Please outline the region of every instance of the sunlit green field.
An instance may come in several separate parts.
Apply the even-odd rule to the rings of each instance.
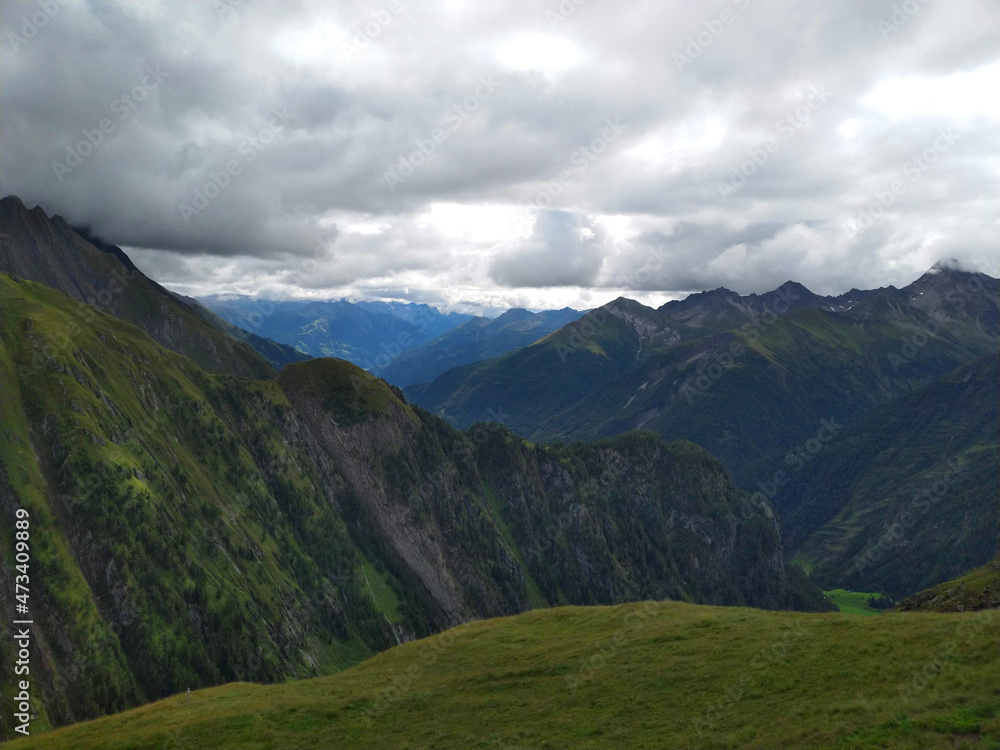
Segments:
[[[881,594],[873,593],[864,593],[847,591],[842,588],[823,592],[838,608],[842,613],[869,616],[875,616],[883,614],[888,610],[874,608],[869,605],[869,597],[881,598]]]
[[[997,611],[957,614],[889,612],[880,617],[759,611],[664,602],[593,608],[558,608],[469,624],[425,640],[404,644],[334,676],[270,686],[235,684],[175,697],[121,714],[8,744],[6,748],[215,750],[288,750],[294,748],[768,748],[1000,748],[997,685],[1000,663]]]

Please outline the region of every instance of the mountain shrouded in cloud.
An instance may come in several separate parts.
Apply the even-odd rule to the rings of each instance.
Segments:
[[[2,3],[1,188],[125,246],[143,271],[186,294],[238,293],[335,298],[399,298],[464,309],[596,307],[631,289],[644,303],[659,304],[684,292],[726,285],[742,293],[763,292],[793,277],[820,293],[904,283],[940,257],[955,256],[972,268],[995,275],[997,83],[1000,79],[1000,8],[990,0],[953,4],[725,2],[685,5],[641,2],[627,12],[595,1],[574,5],[514,0],[495,6],[425,7],[402,0],[389,3],[253,2]],[[608,137],[608,122],[620,123],[621,133]]]

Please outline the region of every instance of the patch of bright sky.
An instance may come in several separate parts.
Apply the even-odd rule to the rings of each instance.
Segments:
[[[521,71],[540,71],[548,73],[562,72],[576,66],[581,60],[581,55],[575,45],[565,38],[535,33],[512,35],[497,46],[495,53],[497,60],[510,70]]]
[[[421,215],[421,220],[429,224],[449,240],[462,240],[475,243],[496,243],[515,240],[529,233],[535,221],[522,206],[498,205],[478,205],[438,202],[432,204],[426,212]]]
[[[697,165],[705,155],[717,149],[722,143],[726,133],[725,121],[719,117],[687,120],[678,125],[647,133],[634,145],[623,152],[623,156],[634,158],[650,166],[665,168],[673,172],[680,172]]]
[[[339,60],[344,56],[340,46],[349,41],[346,30],[328,21],[317,21],[306,28],[294,28],[284,32],[277,37],[274,44],[276,51],[287,60],[293,63],[304,65],[332,59]]]
[[[838,128],[838,132],[844,139],[851,139],[859,133],[861,129],[861,121],[856,118],[844,120]]]
[[[926,115],[938,115],[950,118],[965,118],[984,116],[1000,121],[1000,97],[996,96],[1000,88],[1000,63],[995,63],[975,70],[946,76],[930,77],[907,76],[887,80],[876,85],[869,94],[862,99],[862,103],[883,113],[893,120]]]

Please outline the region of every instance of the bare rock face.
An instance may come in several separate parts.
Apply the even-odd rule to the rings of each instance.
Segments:
[[[328,495],[343,513],[358,514],[378,529],[407,574],[419,583],[443,624],[527,609],[530,588],[539,589],[548,603],[609,604],[645,598],[681,598],[714,603],[759,606],[801,606],[786,573],[777,522],[767,503],[752,506],[747,496],[734,488],[718,461],[693,444],[668,444],[650,434],[630,435],[596,444],[558,448],[530,445],[500,425],[481,424],[462,434],[434,417],[407,405],[385,382],[335,359],[314,361],[285,368],[278,381],[300,417],[308,451],[324,473]],[[478,528],[479,544],[468,545],[469,527]],[[484,555],[483,541],[493,550]]]

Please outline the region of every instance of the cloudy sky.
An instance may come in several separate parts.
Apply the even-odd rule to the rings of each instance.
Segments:
[[[793,278],[822,293],[908,282],[943,256],[997,275],[1000,90],[1000,5],[995,0],[815,1],[728,0],[716,2],[574,0],[475,2],[197,0],[76,2],[0,1],[0,187],[123,246],[147,273],[183,293],[241,292],[260,295],[408,299],[461,309],[594,307],[622,294],[651,303],[718,286],[758,293]]]

